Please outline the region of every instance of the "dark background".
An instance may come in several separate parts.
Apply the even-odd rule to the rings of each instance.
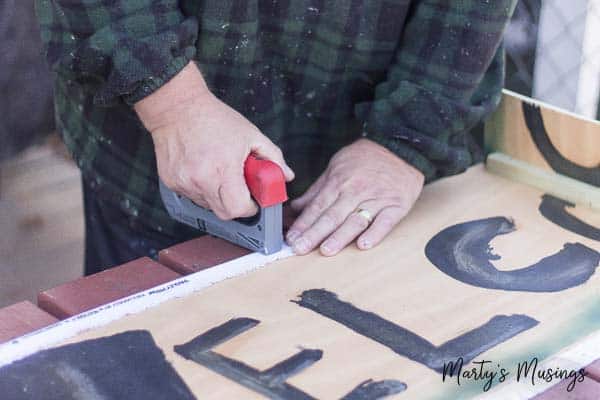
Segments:
[[[51,133],[54,129],[52,108],[50,75],[42,57],[39,35],[33,7],[33,0],[0,0],[0,94],[0,161],[13,155]],[[506,88],[527,95],[531,95],[540,9],[542,0],[520,0],[506,35],[507,65]]]

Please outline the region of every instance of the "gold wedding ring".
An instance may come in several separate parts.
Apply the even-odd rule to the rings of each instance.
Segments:
[[[373,222],[373,217],[369,211],[365,209],[359,208],[354,212],[358,215],[364,218],[368,221],[369,224]]]

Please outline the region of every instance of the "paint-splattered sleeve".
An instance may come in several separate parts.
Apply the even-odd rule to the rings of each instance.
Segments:
[[[108,105],[121,101],[132,104],[150,94],[176,74],[194,57],[198,28],[196,18],[186,18],[179,7],[178,0],[36,0],[36,10],[40,24],[46,57],[52,69],[66,81],[73,81],[94,93],[95,104]]]
[[[499,100],[504,77],[504,55],[501,45],[502,35],[516,4],[516,0],[501,0],[497,1],[477,0],[467,1],[421,0],[414,3],[397,52],[395,63],[389,72],[386,80],[378,85],[373,101],[356,104],[355,113],[364,124],[364,135],[388,148],[424,173],[428,181],[438,177],[461,172],[473,162],[467,144],[469,131],[495,108]]]

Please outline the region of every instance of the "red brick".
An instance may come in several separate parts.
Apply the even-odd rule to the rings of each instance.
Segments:
[[[176,245],[164,250],[159,253],[159,262],[184,275],[196,272],[231,260],[249,254],[250,251],[221,239],[206,235],[196,239]],[[298,215],[287,204],[283,209],[283,230],[286,232]]]
[[[75,315],[110,302],[178,278],[179,274],[164,266],[151,260],[150,258],[144,257],[114,268],[109,269],[96,274],[81,278],[57,287],[38,293],[38,305],[51,314],[61,319]]]
[[[42,310],[29,301],[25,301],[0,309],[0,343],[2,343],[42,328],[57,322],[56,318]]]
[[[535,396],[533,400],[596,400],[600,399],[600,383],[586,377],[583,382],[577,382],[573,390],[569,393],[567,390],[570,380],[562,381],[539,395]]]
[[[183,274],[189,274],[241,257],[250,253],[250,251],[221,239],[206,235],[171,247],[167,249],[163,250],[159,253],[159,262],[167,266],[177,272]]]
[[[598,382],[600,382],[600,359],[599,359],[594,362],[585,368],[586,373],[587,377],[593,379]]]

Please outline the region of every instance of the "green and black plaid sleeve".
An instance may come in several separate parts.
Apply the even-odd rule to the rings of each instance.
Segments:
[[[192,17],[184,18],[177,0],[37,0],[36,5],[47,59],[52,68],[63,80],[75,82],[94,94],[94,102],[99,105],[115,104],[120,99],[132,104],[151,93],[176,74],[194,57],[196,50],[195,43],[198,32],[197,19]]]
[[[424,0],[415,3],[397,51],[395,61],[388,73],[387,79],[376,87],[374,101],[357,104],[355,110],[357,116],[364,124],[364,135],[388,148],[423,172],[428,181],[437,177],[458,173],[473,163],[466,141],[470,130],[497,106],[504,80],[504,53],[500,45],[503,33],[517,0],[479,1]]]
[[[161,202],[152,140],[131,105],[165,83],[191,60],[198,65],[211,91],[221,100],[242,114],[282,149],[297,178],[287,186],[291,197],[302,194],[317,178],[337,151],[364,135],[380,143],[425,173],[428,181],[462,171],[472,163],[470,129],[494,108],[500,96],[503,77],[503,54],[499,44],[516,0],[250,0],[36,0],[43,41],[46,47],[47,58],[56,74],[54,83],[57,127],[95,194],[121,208],[135,223],[151,225],[156,231],[182,239],[183,227],[169,218]]]

